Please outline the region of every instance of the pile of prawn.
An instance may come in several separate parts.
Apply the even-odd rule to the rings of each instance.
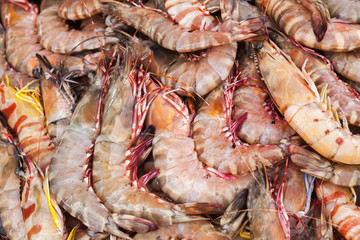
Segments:
[[[219,0],[149,0],[145,1],[95,0],[1,0],[0,5],[1,16],[0,33],[0,209],[0,239],[58,240],[123,239],[222,239],[360,239],[360,208],[356,203],[356,189],[360,184],[360,76],[358,72],[360,57],[360,5],[352,0]]]

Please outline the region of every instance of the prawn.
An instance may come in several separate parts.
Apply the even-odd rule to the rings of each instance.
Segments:
[[[287,35],[291,35],[300,43],[308,47],[326,51],[337,52],[342,52],[351,51],[360,48],[360,25],[340,22],[332,19],[328,25],[327,30],[321,42],[318,42],[311,26],[311,15],[310,11],[296,0],[256,0],[256,2],[261,8],[266,9],[267,13],[270,17]]]
[[[39,70],[39,63],[35,55],[37,53],[41,55],[45,55],[54,66],[58,61],[63,61],[64,67],[70,71],[77,70],[84,73],[84,63],[82,59],[77,57],[63,55],[54,53],[48,50],[44,50],[42,46],[38,42],[38,38],[36,26],[37,11],[35,6],[27,3],[33,10],[26,10],[15,4],[10,2],[4,1],[1,5],[1,15],[2,21],[6,29],[6,53],[8,61],[17,71],[30,76],[33,76],[33,70]]]
[[[259,74],[252,55],[247,47],[246,51],[241,57],[238,64],[238,68],[242,69],[242,75],[246,78],[245,81],[239,83],[239,85],[235,90],[233,96],[234,111],[234,119],[238,119],[246,113],[246,118],[238,129],[237,134],[239,138],[250,144],[278,144],[282,140],[295,134],[294,130],[289,125],[285,120],[280,117],[278,113],[274,111],[272,104],[268,101],[269,97],[266,87],[263,83]]]
[[[315,188],[317,197],[325,206],[325,216],[331,219],[331,222],[334,228],[337,229],[340,234],[349,240],[356,240],[360,238],[360,232],[359,228],[360,222],[360,208],[355,205],[352,193],[347,187],[342,187],[334,185],[328,182],[323,182],[317,179]]]
[[[58,15],[64,19],[73,20],[78,20],[88,18],[101,12],[101,1],[99,0],[62,0],[60,5],[58,8]]]
[[[147,117],[147,125],[153,125],[156,129],[153,141],[153,156],[155,168],[161,171],[156,177],[160,184],[162,191],[168,195],[172,200],[182,203],[203,203],[221,204],[224,209],[235,197],[239,193],[248,186],[252,177],[251,173],[239,176],[235,179],[231,177],[220,177],[211,171],[207,170],[199,160],[195,148],[194,140],[189,136],[191,131],[190,120],[190,116],[187,107],[177,95],[166,89],[156,97],[150,106]],[[150,89],[156,88],[154,84],[151,84]]]
[[[0,95],[1,99],[0,110],[10,126],[18,136],[22,148],[24,152],[33,162],[39,168],[45,173],[47,167],[54,152],[55,148],[49,137],[45,123],[45,118],[38,94],[37,95],[38,90],[26,90],[27,86],[20,90],[17,90],[9,86],[3,82],[0,86]]]
[[[103,13],[113,16],[123,21],[128,25],[137,29],[141,32],[149,37],[163,47],[167,49],[179,52],[190,52],[226,44],[237,41],[249,40],[260,35],[260,31],[263,26],[263,20],[260,18],[247,20],[240,23],[233,28],[231,32],[222,32],[200,31],[199,30],[191,31],[181,28],[165,15],[153,10],[141,7],[132,6],[119,2],[115,2],[111,0],[105,0],[102,9]]]
[[[341,52],[337,53],[329,52],[325,52],[324,54],[331,62],[336,72],[340,74],[342,76],[356,83],[360,83],[360,76],[358,67],[360,63],[360,50],[355,50],[357,51],[347,52]]]
[[[42,76],[40,76],[41,86],[42,99],[46,118],[46,123],[49,135],[55,145],[59,144],[57,141],[66,128],[70,123],[71,118],[73,109],[75,106],[75,100],[71,91],[68,85],[63,81],[65,77],[60,75],[60,69],[54,69],[48,61],[44,58],[39,55],[37,55],[39,63],[43,70],[42,72]]]
[[[331,16],[336,18],[350,21],[354,23],[360,23],[360,4],[358,0],[326,0]]]
[[[243,145],[239,142],[235,142],[235,147],[233,147],[231,128],[230,122],[232,122],[231,115],[227,113],[232,112],[231,107],[232,101],[231,90],[228,92],[229,86],[223,85],[212,91],[205,100],[198,111],[193,123],[193,138],[195,142],[195,148],[199,159],[208,166],[216,169],[221,172],[234,175],[243,174],[250,171],[254,171],[260,162],[265,166],[271,166],[275,163],[279,162],[286,158],[287,154],[286,147],[275,145],[263,145],[255,144],[247,146]],[[230,129],[225,131],[223,129]],[[230,109],[228,109],[230,104]]]
[[[137,162],[146,145],[151,144],[151,132],[140,133],[146,113],[147,105],[146,101],[141,101],[145,85],[151,75],[143,70],[136,70],[131,57],[125,54],[124,61],[120,67],[116,67],[112,73],[114,77],[113,82],[110,87],[105,103],[103,120],[101,132],[97,139],[95,144],[93,164],[93,183],[94,189],[97,194],[103,201],[105,206],[113,213],[128,214],[147,219],[161,226],[171,225],[175,223],[199,220],[202,217],[192,217],[176,211],[176,206],[164,200],[149,192],[145,188],[146,182],[140,181],[150,176],[148,175],[138,180],[136,176]],[[145,139],[142,141],[135,139]]]
[[[312,80],[307,74],[300,71],[288,56],[281,51],[275,44],[270,41],[264,41],[257,44],[257,57],[258,65],[265,82],[272,97],[277,107],[288,123],[302,138],[306,142],[316,151],[325,157],[333,161],[349,164],[359,164],[360,148],[360,140],[359,136],[354,135],[347,129],[346,118],[344,118],[344,127],[342,127],[339,121],[335,110],[332,111],[330,101],[326,95],[326,89],[319,94]]]
[[[360,168],[356,166],[352,165],[346,165],[332,162],[310,150],[304,148],[300,146],[290,145],[289,147],[289,151],[291,155],[291,159],[294,163],[300,167],[302,171],[318,178],[329,182],[336,185],[349,187],[356,186],[360,185]]]
[[[127,235],[118,229],[118,225],[108,210],[94,192],[90,184],[90,177],[88,168],[94,142],[99,133],[99,115],[101,111],[105,85],[108,78],[107,72],[103,73],[100,67],[97,74],[94,78],[91,85],[75,108],[70,124],[64,131],[59,140],[59,144],[52,158],[49,168],[49,178],[51,191],[58,203],[69,213],[83,222],[83,224],[97,232],[108,232],[113,235],[129,239]],[[147,228],[150,223],[139,223],[140,227]]]
[[[7,137],[8,134],[3,126],[1,124],[0,149],[0,158],[1,156],[0,167],[1,176],[0,183],[0,216],[2,220],[3,227],[5,231],[7,236],[12,239],[18,240],[23,239],[27,239],[26,233],[27,233],[25,226],[23,212],[22,212],[20,196],[20,178],[16,175],[15,171],[18,166],[19,161],[18,156],[19,154],[14,144],[9,141]]]
[[[93,22],[85,26],[79,30],[72,29],[70,30],[64,19],[63,19],[58,15],[57,10],[60,4],[58,0],[47,0],[42,2],[47,4],[45,9],[41,11],[37,18],[37,22],[38,34],[40,38],[40,43],[43,47],[56,53],[70,54],[87,50],[97,49],[108,43],[113,43],[117,41],[117,39],[113,37],[104,36],[105,27],[104,20],[100,17],[92,17]]]
[[[272,40],[290,57],[299,68],[303,68],[314,82],[319,93],[325,86],[333,106],[339,114],[341,118],[346,118],[349,124],[360,126],[360,100],[356,91],[342,81],[333,71],[330,64],[323,59],[321,55],[317,56],[309,50],[294,45],[289,39],[282,35],[272,32],[269,35]]]

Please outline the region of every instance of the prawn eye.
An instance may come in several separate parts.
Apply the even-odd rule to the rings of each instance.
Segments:
[[[269,32],[269,35],[270,39],[274,39],[273,40],[277,38],[278,36],[278,34],[274,32]]]
[[[254,45],[256,49],[262,49],[263,47],[263,43],[261,42],[256,42],[258,43],[254,43],[256,44]]]

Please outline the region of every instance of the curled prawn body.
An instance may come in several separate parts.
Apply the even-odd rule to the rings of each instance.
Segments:
[[[296,46],[287,38],[285,36],[281,36],[275,33],[271,33],[270,36],[274,41],[284,52],[290,56],[290,57],[299,68],[303,68],[314,82],[319,93],[325,86],[331,101],[332,105],[339,113],[340,117],[346,118],[349,124],[360,126],[360,100],[355,91],[341,80],[339,78],[332,70],[330,64],[319,57]],[[334,55],[342,54],[344,53],[334,53]]]
[[[45,173],[47,167],[49,166],[50,160],[54,152],[55,148],[49,137],[45,123],[45,118],[39,100],[36,96],[36,93],[32,96],[27,95],[8,86],[3,83],[0,87],[0,94],[1,98],[0,111],[3,114],[9,125],[17,134],[21,145],[24,152],[33,162],[37,166]]]
[[[231,128],[227,124],[228,116],[226,114],[226,97],[224,93],[224,86],[220,86],[209,94],[200,108],[194,120],[193,127],[193,137],[195,142],[195,146],[199,159],[208,166],[213,167],[221,172],[234,175],[241,174],[255,170],[260,162],[265,166],[270,166],[277,162],[279,162],[286,157],[286,151],[277,145],[263,145],[255,144],[247,146],[248,145],[242,145],[237,142],[233,148],[233,142],[227,135],[231,132],[221,130],[226,127]]]
[[[352,21],[354,23],[360,23],[360,4],[358,0],[326,0],[331,16],[340,19]]]
[[[174,205],[149,192],[142,186],[140,182],[133,178],[133,174],[131,170],[131,165],[137,164],[133,160],[126,155],[130,150],[133,132],[139,127],[134,118],[141,120],[142,116],[133,117],[137,112],[134,107],[140,105],[138,91],[142,90],[141,84],[144,84],[149,77],[149,73],[144,73],[144,78],[139,85],[136,70],[131,62],[129,55],[124,63],[112,73],[114,77],[113,82],[110,87],[105,103],[103,120],[101,132],[97,139],[95,144],[93,164],[93,183],[94,189],[99,197],[103,200],[105,206],[113,213],[124,214],[128,214],[147,219],[161,226],[171,225],[178,222],[184,222],[198,220],[200,217],[195,217],[187,216],[175,210]],[[145,138],[151,138],[151,133],[147,133],[150,135]]]
[[[337,22],[332,19],[328,25],[327,23],[327,30],[320,42],[317,39],[311,27],[311,12],[296,0],[257,0],[256,2],[261,8],[266,9],[267,13],[270,17],[287,35],[291,35],[298,41],[305,46],[321,50],[335,52],[342,52],[351,51],[360,48],[360,25],[343,23]]]
[[[179,52],[189,52],[227,44],[233,42],[245,40],[259,35],[259,31],[262,29],[263,25],[262,19],[252,19],[240,23],[229,32],[222,32],[200,31],[199,30],[191,31],[184,29],[176,24],[165,15],[147,8],[137,7],[132,7],[123,3],[110,1],[104,1],[102,11],[106,14],[111,15],[125,22],[126,24],[135,28],[155,41],[160,45],[165,48]]]
[[[322,155],[334,161],[349,164],[359,164],[360,148],[360,138],[349,131],[346,127],[342,127],[340,123],[336,120],[336,116],[329,106],[328,101],[324,92],[319,96],[314,84],[308,75],[301,72],[291,60],[288,56],[283,53],[277,46],[270,41],[263,41],[257,46],[260,48],[257,52],[258,64],[262,75],[272,97],[275,102],[277,107],[294,130],[315,150]]]
[[[242,75],[247,78],[244,83],[242,83],[235,90],[233,99],[235,115],[234,119],[238,119],[246,113],[246,119],[241,124],[237,132],[239,138],[250,144],[278,144],[283,139],[291,136],[295,134],[294,130],[290,127],[288,123],[277,114],[268,103],[269,95],[264,84],[263,83],[253,59],[251,59],[247,51],[247,53],[243,55],[239,62],[239,69],[243,69]]]
[[[88,166],[94,142],[99,133],[98,120],[98,109],[101,104],[100,98],[102,90],[102,76],[99,74],[94,77],[93,82],[76,107],[70,124],[64,131],[59,140],[59,144],[51,160],[49,172],[50,189],[56,200],[61,206],[73,216],[81,220],[87,226],[97,232],[102,232],[106,231],[114,235],[128,239],[127,235],[121,232],[109,212],[89,185],[90,180],[87,171]]]
[[[19,159],[18,158],[18,152],[15,146],[9,142],[4,133],[1,134],[0,147],[0,155],[1,159],[0,164],[0,172],[2,173],[0,179],[0,216],[2,220],[2,224],[5,231],[7,235],[10,239],[18,240],[23,239],[27,240],[26,231],[23,213],[21,208],[20,191],[20,179],[15,173],[15,169],[17,168]],[[1,126],[3,132],[4,131],[3,126]]]
[[[360,222],[360,208],[355,205],[354,201],[353,196],[349,188],[337,186],[327,182],[316,180],[316,188],[315,188],[317,197],[325,206],[325,215],[332,220],[331,221],[334,228],[337,229],[340,234],[349,240],[356,240],[360,239],[360,232],[359,228]]]
[[[57,11],[60,4],[58,0],[46,0],[44,4],[47,4],[45,9],[41,11],[41,12],[37,18],[38,33],[40,38],[40,44],[47,49],[57,53],[66,53],[70,54],[76,52],[80,52],[86,50],[96,49],[108,43],[113,43],[118,40],[115,38],[107,37],[103,35],[105,28],[104,19],[97,17],[92,18],[94,22],[89,24],[80,30],[70,29],[69,28],[64,19],[59,16]]]
[[[189,136],[191,128],[190,125],[190,117],[187,108],[177,95],[167,92],[162,92],[151,104],[147,117],[147,124],[154,125],[156,130],[153,142],[153,156],[155,168],[159,169],[160,173],[156,177],[160,184],[162,190],[172,199],[177,202],[188,203],[197,203],[201,202],[221,204],[224,209],[235,197],[242,190],[248,186],[252,177],[251,173],[236,177],[238,179],[224,179],[207,170],[199,160],[195,148],[194,140]]]
[[[196,221],[198,222],[186,223],[181,223],[175,224],[171,226],[166,227],[162,227],[157,230],[148,233],[135,235],[134,240],[141,240],[156,239],[160,240],[175,239],[191,239],[214,240],[229,240],[229,237],[215,230],[213,226],[209,222],[203,221]]]
[[[77,20],[84,19],[99,13],[101,12],[101,1],[97,0],[61,0],[61,4],[58,8],[58,15],[64,19],[73,20]]]
[[[53,66],[59,61],[63,61],[64,67],[70,71],[75,70],[83,72],[84,70],[84,64],[81,58],[56,54],[43,48],[38,42],[36,23],[37,14],[35,10],[31,11],[28,11],[16,5],[16,4],[4,1],[1,5],[1,17],[6,29],[6,53],[9,63],[18,71],[33,77],[33,69],[39,69],[39,64],[35,55],[37,53],[41,55],[46,55]],[[33,6],[29,3],[30,6]]]

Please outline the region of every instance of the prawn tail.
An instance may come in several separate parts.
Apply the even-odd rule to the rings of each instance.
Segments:
[[[290,157],[293,163],[294,163],[298,166],[301,167],[301,171],[321,179],[327,179],[331,177],[333,169],[331,163],[323,159],[322,157],[315,153],[302,147],[294,145],[290,145],[289,147]]]
[[[235,41],[240,41],[246,39],[257,39],[260,37],[264,36],[264,29],[266,18],[262,16],[261,17],[253,18],[248,19],[241,22],[236,26],[232,29],[232,33],[235,37]]]
[[[238,211],[242,209],[243,209],[246,203],[248,193],[248,189],[245,189],[241,191],[229,205],[225,211],[223,215],[220,220],[220,224],[223,225],[228,224],[232,222],[240,215],[241,211]]]
[[[179,212],[191,215],[204,214],[217,214],[222,212],[221,208],[222,206],[221,204],[201,203],[187,203],[183,204],[177,204],[173,206],[173,210],[175,210]],[[204,220],[203,218],[200,219]]]
[[[315,35],[318,42],[321,42],[324,37],[327,30],[327,23],[325,19],[321,13],[319,12],[314,12],[312,15],[311,20],[313,31]]]
[[[41,65],[40,71],[38,69],[34,69],[33,73],[35,77],[41,78],[41,76],[45,73],[41,72],[41,70],[42,70],[51,75],[54,75],[51,72],[52,66],[48,59],[47,59],[45,55],[43,56],[36,54],[36,58],[38,59],[39,63],[40,67]],[[55,77],[54,78],[55,80]]]
[[[222,226],[223,232],[224,232],[232,237],[234,237],[241,227],[243,222],[244,222],[244,218],[246,214],[246,211],[240,211],[245,207],[246,203],[248,194],[248,189],[243,189],[228,206],[220,220],[220,225]]]
[[[331,218],[327,219],[324,212],[325,208],[323,203],[322,202],[318,200],[314,200],[313,207],[313,220],[314,218],[313,224],[313,228],[314,228],[317,239],[333,239],[333,230],[331,220]]]
[[[130,215],[114,213],[112,216],[117,225],[127,230],[140,233],[145,233],[150,231],[157,230],[158,228],[156,224],[148,220]]]

